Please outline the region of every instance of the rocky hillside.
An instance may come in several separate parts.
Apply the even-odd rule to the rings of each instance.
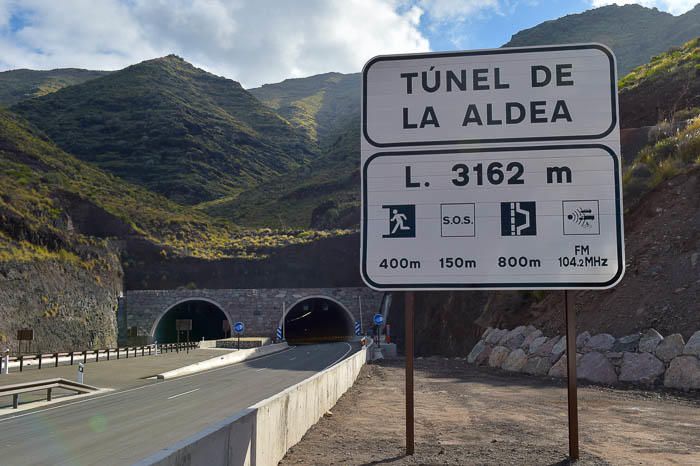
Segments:
[[[105,75],[109,72],[67,68],[44,71],[22,69],[0,72],[0,106],[7,107],[27,99],[42,96],[72,85],[79,84]]]
[[[64,150],[128,181],[139,184],[180,203],[194,204],[236,195],[243,189],[299,166],[315,156],[315,146],[300,132],[242,88],[237,82],[216,76],[194,67],[176,56],[147,61],[78,85],[71,86],[46,96],[21,102],[11,108],[42,130]]]
[[[617,58],[619,77],[629,73],[633,68],[649,61],[651,57],[700,35],[700,5],[680,16],[675,16],[661,11],[633,4],[622,6],[613,5],[590,10],[579,14],[568,15],[558,19],[544,22],[532,28],[517,32],[504,47],[510,47],[564,43],[597,42],[605,44],[612,48]]]
[[[622,128],[634,128],[653,125],[662,121],[680,121],[700,113],[700,36],[679,47],[675,47],[652,58],[650,62],[634,69],[619,82],[620,93],[621,123]]]
[[[335,142],[349,122],[359,118],[360,106],[360,74],[327,73],[306,78],[290,79],[274,84],[267,84],[249,91],[263,103],[276,111],[293,124],[303,130],[322,147],[327,147]]]
[[[263,257],[286,246],[310,244],[321,238],[330,238],[343,232],[243,230],[228,222],[211,219],[204,214],[119,179],[62,151],[41,132],[10,112],[0,110],[0,343],[12,343],[17,329],[26,326],[34,328],[44,350],[87,347],[92,340],[97,344],[113,344],[116,338],[115,323],[116,299],[125,277],[122,268],[139,271],[155,261],[163,265],[165,271],[159,272],[158,279],[168,281],[168,261],[184,257],[205,263],[214,259],[238,258],[240,267],[244,268],[245,260]],[[197,278],[205,287],[211,277],[200,273]]]
[[[323,150],[321,155],[309,164],[287,174],[276,177],[250,190],[243,192],[234,200],[211,206],[206,210],[211,214],[229,218],[239,224],[258,227],[271,226],[278,228],[292,227],[321,229],[344,228],[355,228],[359,223],[359,119],[355,119],[340,131],[339,136],[331,146]]]

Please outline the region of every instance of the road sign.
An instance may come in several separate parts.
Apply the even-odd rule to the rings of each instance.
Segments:
[[[276,330],[276,336],[277,340],[282,340],[283,338],[283,333],[282,328],[278,326]]]
[[[363,91],[362,128],[364,141],[376,148],[465,144],[508,143],[599,140],[617,129],[617,107],[615,61],[611,51],[599,44],[576,44],[578,45],[514,48],[459,52],[382,56],[369,60],[363,71]]]
[[[378,326],[383,324],[384,320],[383,315],[378,313],[374,315],[373,320],[374,324]]]
[[[33,339],[33,329],[18,329],[17,332],[17,340],[22,341],[32,341]]]
[[[191,331],[192,329],[192,319],[176,319],[176,330],[179,331]]]
[[[611,287],[622,278],[624,263],[619,135],[614,56],[607,48],[596,44],[379,57],[367,63],[363,73],[362,191],[362,277],[374,289],[554,289]]]
[[[236,333],[240,333],[244,332],[245,327],[243,323],[241,322],[236,322],[234,325],[234,329]]]
[[[356,321],[354,324],[354,331],[356,336],[362,335],[361,334],[361,327],[360,323]]]

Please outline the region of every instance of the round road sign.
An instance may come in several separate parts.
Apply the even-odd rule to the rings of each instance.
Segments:
[[[234,325],[234,331],[237,333],[241,333],[243,332],[245,327],[243,323],[241,322],[236,322]]]

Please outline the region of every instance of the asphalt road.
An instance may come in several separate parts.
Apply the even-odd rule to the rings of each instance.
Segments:
[[[273,395],[348,356],[359,349],[355,343],[330,343],[321,345],[298,346],[269,356],[201,373],[60,404],[0,417],[0,466],[27,465],[113,465],[131,464],[165,447],[190,436],[208,426]]]

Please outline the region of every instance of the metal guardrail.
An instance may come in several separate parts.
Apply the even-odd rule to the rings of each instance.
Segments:
[[[46,401],[52,401],[52,389],[57,388],[78,392],[76,393],[90,393],[98,390],[99,388],[60,378],[53,378],[44,380],[17,384],[0,386],[0,397],[5,396],[13,396],[13,408],[17,409],[19,405],[19,398],[21,394],[31,392],[42,390],[47,390]]]
[[[173,343],[120,348],[112,348],[89,350],[67,352],[39,353],[31,355],[23,355],[8,358],[10,363],[14,363],[19,362],[19,372],[23,371],[25,362],[33,361],[38,362],[37,369],[41,369],[44,362],[48,361],[54,367],[58,367],[61,357],[70,357],[69,365],[74,365],[74,361],[81,361],[86,364],[90,355],[94,362],[99,362],[101,354],[104,360],[109,360],[114,356],[116,359],[133,357],[142,356],[161,353],[187,351],[196,348],[198,344],[197,342],[185,342],[183,343]],[[4,364],[4,358],[0,363],[0,365]]]

